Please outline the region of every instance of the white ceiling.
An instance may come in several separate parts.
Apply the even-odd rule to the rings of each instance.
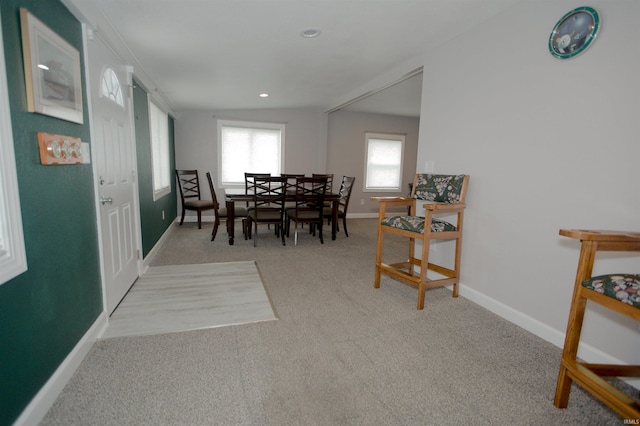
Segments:
[[[149,89],[158,93],[173,111],[200,109],[317,108],[328,111],[376,89],[362,89],[402,66],[423,57],[428,49],[469,30],[514,5],[518,0],[62,0],[72,12],[113,45],[126,62],[134,66],[136,75]],[[406,82],[396,84],[366,100],[350,105],[349,110],[366,107],[369,112],[387,112],[404,115],[419,115],[421,78],[420,74]],[[301,37],[300,32],[311,28],[321,30],[321,36],[310,39]],[[391,76],[380,88],[396,82],[413,69],[404,69],[397,77]],[[266,98],[258,97],[263,92],[271,94]]]

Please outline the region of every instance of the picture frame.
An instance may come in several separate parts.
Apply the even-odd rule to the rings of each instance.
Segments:
[[[81,78],[80,56],[78,50],[62,38],[24,8],[20,8],[20,12],[25,78],[27,97],[27,108],[29,112],[34,112],[81,124],[83,124],[83,100]]]

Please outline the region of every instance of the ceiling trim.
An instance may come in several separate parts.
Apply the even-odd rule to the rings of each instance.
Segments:
[[[402,82],[423,72],[423,65],[405,74],[398,79],[390,83],[376,89],[367,92],[354,98],[324,112],[326,113],[330,113],[338,111],[351,105],[359,101],[382,91],[386,89],[396,85]]]

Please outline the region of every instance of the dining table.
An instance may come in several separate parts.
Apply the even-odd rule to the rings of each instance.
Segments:
[[[245,188],[230,188],[225,190],[225,201],[227,212],[227,223],[228,239],[229,245],[234,245],[235,229],[235,202],[249,202],[253,201],[254,197],[251,193],[247,194]],[[336,239],[338,212],[340,197],[339,193],[327,192],[324,197],[325,201],[331,203],[332,211],[331,227],[332,235],[332,240]],[[295,201],[296,192],[286,193],[285,200],[288,201]]]

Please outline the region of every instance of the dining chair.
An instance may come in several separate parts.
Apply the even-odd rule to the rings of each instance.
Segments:
[[[252,239],[252,226],[254,230],[253,234],[254,246],[257,246],[258,228],[259,224],[275,225],[275,233],[282,238],[282,244],[285,245],[284,220],[284,213],[286,193],[286,177],[278,176],[258,176],[253,178],[253,190],[251,204],[247,211],[247,236]]]
[[[334,174],[323,174],[313,173],[312,176],[314,178],[325,178],[327,179],[326,188],[326,193],[331,193],[332,191]]]
[[[412,197],[371,197],[375,201],[379,201],[379,215],[374,288],[379,288],[381,274],[385,274],[395,279],[418,288],[418,298],[417,309],[422,310],[424,306],[425,293],[427,289],[453,284],[453,297],[457,297],[460,274],[460,268],[465,200],[469,179],[469,175],[451,175],[415,174]],[[388,233],[408,237],[408,256],[398,263],[383,263],[384,235]],[[430,243],[435,240],[455,240],[455,248],[453,267],[435,263],[429,260]],[[387,217],[387,207],[405,207],[411,206],[410,215],[395,215]],[[416,205],[419,201],[425,209],[425,216],[417,216]],[[449,215],[456,218],[455,224],[433,216]],[[416,258],[415,241],[420,241],[422,245],[421,253]],[[428,278],[428,270],[437,273],[439,278]],[[419,273],[415,272],[416,266],[420,269]]]
[[[323,174],[313,173],[311,177],[318,178],[326,177],[327,179],[326,189],[326,193],[330,193],[332,192],[333,184],[333,180],[334,174]],[[329,207],[331,205],[330,202],[325,201],[324,205],[325,207]]]
[[[217,234],[217,231],[220,224],[220,219],[222,218],[226,220],[228,216],[227,207],[220,207],[216,194],[213,181],[210,172],[207,172],[206,175],[208,182],[214,206],[215,218],[212,234],[211,241],[214,241]],[[234,218],[242,219],[243,223],[243,226],[246,226],[246,218],[247,212],[245,207],[238,206],[234,208]]]
[[[198,170],[175,170],[176,175],[178,182],[178,186],[181,198],[182,210],[180,225],[183,224],[186,210],[197,211],[198,228],[201,229],[202,219],[202,211],[205,211],[214,209],[214,202],[211,200],[202,200],[201,197],[198,174]]]
[[[605,378],[612,377],[640,377],[640,365],[598,364],[583,362],[577,358],[581,333],[587,302],[594,303],[640,322],[640,274],[614,273],[592,276],[593,267],[598,252],[612,251],[623,252],[640,252],[640,232],[603,231],[599,230],[571,230],[561,229],[559,235],[581,241],[581,245],[571,305],[554,400],[554,405],[559,408],[567,408],[573,381],[626,419],[640,420],[640,400],[636,392],[633,397],[614,386]],[[614,329],[607,331],[613,335],[617,332]],[[606,254],[601,260],[607,260]]]
[[[254,193],[255,189],[255,178],[259,178],[268,177],[272,175],[269,173],[261,173],[245,172],[245,195],[250,195]],[[247,239],[251,231],[251,230],[247,225],[247,218],[243,222],[243,231],[245,240]],[[253,209],[251,201],[246,201],[246,209],[248,213],[252,208]]]
[[[298,224],[309,223],[310,231],[315,237],[315,232],[318,231],[321,244],[323,244],[322,226],[324,221],[323,216],[324,201],[327,185],[327,177],[297,177],[295,187],[295,206],[286,209],[285,213],[286,233],[289,237],[290,223],[294,221],[294,245],[297,245],[298,235]]]
[[[306,176],[304,175],[306,174],[294,173],[296,174],[288,173],[284,173],[280,175],[285,178],[286,178],[286,183],[285,188],[286,192],[290,193],[295,193],[296,181],[298,178]],[[289,206],[293,207],[295,203],[291,202],[287,202],[286,207],[290,207]]]
[[[348,237],[347,223],[346,219],[347,215],[347,211],[351,194],[355,180],[355,177],[351,177],[343,176],[339,192],[340,197],[338,206],[337,219],[342,219],[346,237]],[[322,216],[330,222],[333,216],[332,207],[328,207],[325,205]],[[339,231],[338,223],[335,224],[338,231]]]
[[[245,194],[248,195],[253,194],[256,185],[255,180],[257,178],[262,178],[271,176],[271,173],[257,173],[245,172]],[[247,200],[247,208],[249,208],[251,203]]]

